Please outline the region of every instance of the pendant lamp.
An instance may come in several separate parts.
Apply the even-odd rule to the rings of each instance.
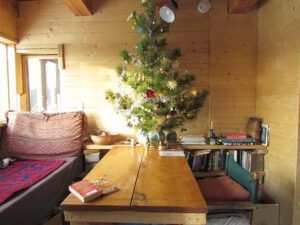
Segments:
[[[209,0],[200,0],[198,4],[198,11],[203,14],[204,14],[210,11],[210,10],[212,6],[211,1]]]
[[[161,19],[168,23],[170,23],[174,22],[175,18],[175,13],[178,8],[178,4],[179,0],[170,0],[170,2],[169,3],[165,5],[160,8],[159,12]]]

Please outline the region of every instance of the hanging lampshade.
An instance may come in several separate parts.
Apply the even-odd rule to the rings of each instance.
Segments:
[[[175,18],[175,13],[178,8],[178,4],[179,0],[169,0],[171,1],[167,4],[161,7],[159,12],[160,16],[165,22],[170,23],[174,22]]]
[[[198,11],[203,14],[204,14],[210,11],[211,7],[212,7],[211,2],[210,0],[200,0],[198,4]]]

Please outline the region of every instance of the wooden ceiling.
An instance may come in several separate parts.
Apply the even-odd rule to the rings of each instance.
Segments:
[[[93,12],[92,11],[92,0],[59,0],[58,2],[60,1],[64,3],[76,16],[91,16]],[[233,13],[237,14],[238,13],[245,13],[252,9],[256,4],[259,0],[228,0],[228,12],[233,14]],[[17,10],[17,0],[9,0],[11,1],[4,0],[0,0],[1,7],[2,6],[4,6],[12,11],[12,13],[16,14]],[[18,0],[21,1],[28,1],[26,0]],[[162,0],[156,0],[161,2]],[[199,0],[194,0],[197,1]]]

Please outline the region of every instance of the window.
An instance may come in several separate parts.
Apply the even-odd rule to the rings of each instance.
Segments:
[[[18,109],[17,105],[16,82],[16,77],[15,54],[15,49],[14,45],[8,45],[1,43],[0,44],[0,120],[4,119],[5,112],[9,110],[16,110]]]
[[[58,112],[58,105],[60,93],[60,75],[58,67],[58,61],[56,58],[49,56],[32,56],[26,57],[27,71],[28,79],[29,103],[31,112]]]

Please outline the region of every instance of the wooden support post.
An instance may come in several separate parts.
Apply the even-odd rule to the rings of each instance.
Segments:
[[[71,11],[77,16],[91,16],[92,14],[92,0],[63,0],[63,3],[67,6],[68,6]]]
[[[64,44],[60,44],[59,46],[58,44],[58,58],[59,68],[61,69],[65,69],[65,49]]]
[[[246,13],[248,11],[252,9],[255,4],[256,4],[258,0],[229,0],[228,3],[228,10],[230,14]]]

